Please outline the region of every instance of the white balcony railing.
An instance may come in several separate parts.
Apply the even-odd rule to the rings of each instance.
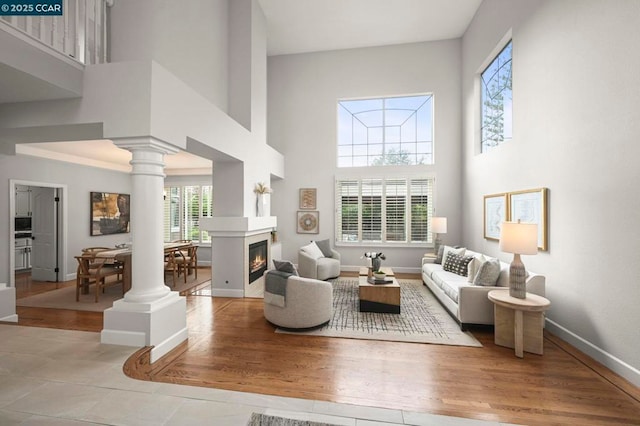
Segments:
[[[114,0],[63,0],[63,16],[2,16],[1,19],[21,32],[62,54],[84,64],[95,64],[107,62],[107,18],[106,7],[112,4]]]

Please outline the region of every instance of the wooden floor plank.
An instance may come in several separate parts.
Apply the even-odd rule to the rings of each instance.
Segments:
[[[543,356],[526,354],[524,359],[516,358],[513,350],[494,345],[492,328],[471,328],[472,333],[483,344],[482,348],[276,334],[273,327],[264,319],[261,299],[236,299],[189,296],[187,300],[189,338],[186,347],[148,375],[151,380],[257,393],[466,417],[474,419],[532,425],[569,424],[592,425],[640,425],[640,409],[637,388],[549,333],[545,335]],[[102,314],[49,309],[19,308],[20,324],[99,331],[102,326]],[[145,363],[139,361],[132,368],[144,368]]]

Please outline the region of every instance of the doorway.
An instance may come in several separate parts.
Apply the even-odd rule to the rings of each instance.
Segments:
[[[50,183],[16,180],[10,180],[9,203],[10,207],[9,224],[9,280],[11,286],[16,286],[16,279],[31,281],[33,274],[33,280],[53,282],[64,281],[67,272],[65,263],[66,255],[66,198],[67,190],[66,185]]]

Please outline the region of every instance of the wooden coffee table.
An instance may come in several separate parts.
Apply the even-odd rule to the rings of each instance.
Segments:
[[[388,277],[394,282],[387,284],[372,284],[367,281],[367,275],[359,276],[359,308],[360,312],[366,312],[389,313],[400,314],[400,298],[401,290],[398,281],[393,277]]]

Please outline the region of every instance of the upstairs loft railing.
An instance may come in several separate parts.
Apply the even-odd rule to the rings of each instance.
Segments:
[[[1,20],[38,42],[83,64],[98,64],[107,62],[107,13],[106,8],[112,4],[114,0],[63,0],[63,16],[2,16]]]

